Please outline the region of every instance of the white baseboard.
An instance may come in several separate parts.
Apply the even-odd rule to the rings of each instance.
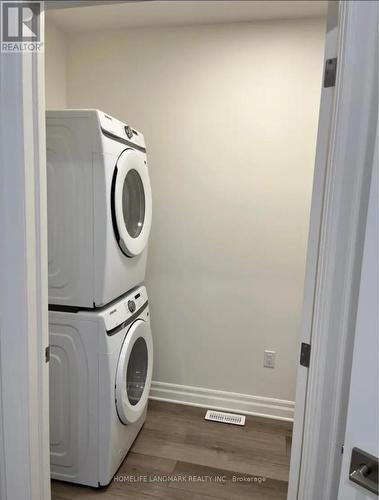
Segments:
[[[150,399],[180,404],[220,410],[280,420],[293,421],[295,404],[293,401],[289,401],[263,397],[222,391],[155,381],[152,381],[150,393]]]

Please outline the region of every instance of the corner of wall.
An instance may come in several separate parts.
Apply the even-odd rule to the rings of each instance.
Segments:
[[[67,35],[47,15],[45,23],[45,76],[46,108],[67,108],[67,62],[68,42]]]

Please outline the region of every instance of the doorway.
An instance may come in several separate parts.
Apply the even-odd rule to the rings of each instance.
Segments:
[[[132,4],[55,10],[46,14],[46,103],[49,109],[63,104],[67,108],[97,108],[134,129],[145,138],[153,196],[153,220],[146,277],[155,351],[151,399],[167,405],[167,421],[172,420],[169,404],[186,404],[181,416],[192,406],[206,408],[246,414],[253,429],[240,453],[246,458],[235,461],[235,472],[267,478],[257,486],[271,489],[270,481],[280,481],[279,493],[285,498],[289,471],[291,428],[293,418],[305,265],[324,53],[326,5],[295,6],[282,20],[280,9],[261,20],[253,2],[224,5],[221,15],[214,3],[194,5],[178,4]],[[254,435],[254,419],[267,418],[268,440],[259,447]],[[204,453],[212,467],[222,471],[230,459],[209,458],[206,447]],[[161,458],[188,463],[188,450]],[[99,32],[98,19],[108,16],[107,29]],[[280,434],[273,433],[272,419],[282,422]],[[274,473],[268,444],[280,465]],[[206,425],[204,431],[218,425],[200,420],[197,426]],[[232,439],[224,451],[228,457],[233,451]],[[238,437],[243,430],[222,430]],[[257,465],[256,451],[267,458]],[[126,26],[116,28],[118,19],[126,19]],[[152,456],[159,451],[148,446],[147,454]],[[146,438],[144,428],[135,446]],[[62,68],[55,67],[59,53]],[[189,432],[184,425],[182,436]],[[238,7],[240,18],[235,18]]]
[[[356,8],[355,10],[355,5],[350,4],[349,7],[349,14],[348,19],[351,25],[351,27],[348,23],[351,29],[355,26],[358,32],[359,30],[359,21],[360,17],[358,14]],[[364,198],[364,189],[362,192],[361,187],[363,186],[359,183],[358,182],[359,186],[356,190],[358,197],[362,198],[362,201]],[[356,224],[353,229],[354,233],[353,237],[355,237],[358,225],[359,220],[357,218]],[[345,50],[350,50],[349,56],[350,55],[354,55],[354,50],[351,48],[347,42],[347,49]],[[359,103],[366,102],[365,99],[367,96],[364,95],[362,100],[361,98]],[[366,115],[362,112],[359,114],[361,115],[361,119],[366,118]],[[361,170],[357,174],[357,180],[359,179],[362,174]],[[344,172],[350,168],[350,166],[349,162],[347,162],[347,166],[344,171]],[[2,375],[3,379],[3,381],[7,379],[3,377],[7,373],[3,371]],[[345,67],[343,65],[345,60],[341,60],[341,67]],[[351,183],[352,186],[357,186],[357,183]],[[305,436],[307,433],[307,429],[305,429]],[[365,18],[362,14],[361,19]],[[358,202],[357,201],[357,205],[360,206]],[[344,236],[345,232],[341,235]],[[364,214],[363,212],[362,216],[363,218]],[[359,134],[359,129],[358,131],[358,136]],[[340,242],[342,241],[340,237]],[[2,59],[2,63],[3,65],[3,61]],[[356,168],[354,172],[357,170]],[[3,343],[3,347],[4,349],[4,345]],[[367,32],[369,31],[368,29]],[[364,213],[364,208],[363,211]],[[346,244],[345,247],[346,249]],[[3,422],[4,424],[4,419]]]

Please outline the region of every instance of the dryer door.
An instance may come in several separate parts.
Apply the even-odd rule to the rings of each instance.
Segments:
[[[130,424],[136,422],[143,413],[147,403],[151,384],[153,361],[153,347],[151,331],[149,324],[139,318],[132,324],[127,333],[121,350],[117,368],[116,381],[116,405],[118,416],[123,424]]]
[[[152,195],[145,154],[132,149],[127,149],[122,152],[117,161],[113,177],[111,199],[113,224],[115,235],[121,250],[126,256],[131,257],[139,255],[146,247],[150,233],[152,213]]]

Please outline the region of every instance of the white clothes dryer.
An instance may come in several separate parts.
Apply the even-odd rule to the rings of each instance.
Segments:
[[[146,268],[147,248],[152,216],[152,196],[143,134],[99,110],[63,110],[46,112],[48,219],[49,293],[49,304],[88,308],[101,307],[127,292],[144,281]]]
[[[153,347],[149,316],[148,299],[145,287],[140,287],[125,297],[101,310],[72,312],[62,311],[49,311],[50,360],[50,446],[51,478],[96,487],[109,484],[140,430],[145,420],[153,366]]]

